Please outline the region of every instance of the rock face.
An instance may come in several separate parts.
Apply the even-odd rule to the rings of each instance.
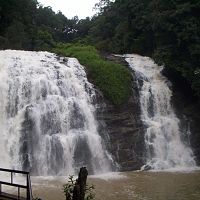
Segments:
[[[197,165],[200,165],[200,103],[198,98],[194,96],[194,94],[190,86],[185,80],[185,79],[180,77],[176,72],[171,69],[167,68],[163,69],[163,74],[171,81],[172,85],[173,96],[172,97],[172,103],[176,112],[176,113],[180,120],[181,130],[181,131],[185,132],[184,140],[188,140],[188,142],[191,146],[194,154]]]
[[[140,107],[139,103],[138,90],[135,82],[133,80],[132,94],[126,104],[116,107],[111,103],[104,99],[100,92],[98,92],[97,102],[97,119],[99,123],[99,131],[102,136],[106,142],[107,149],[112,155],[114,159],[118,165],[118,170],[122,171],[139,170],[144,163],[144,135],[143,126],[140,117]],[[109,59],[115,59],[115,62],[124,62],[121,64],[127,65],[127,63],[121,59],[111,56],[110,55]]]

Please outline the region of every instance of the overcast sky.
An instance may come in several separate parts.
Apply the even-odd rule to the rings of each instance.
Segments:
[[[67,18],[71,18],[76,15],[80,18],[78,19],[82,19],[88,16],[91,16],[96,13],[95,12],[93,9],[95,3],[99,2],[99,0],[38,0],[38,2],[45,6],[51,6],[53,10],[53,11],[57,12],[59,9]]]

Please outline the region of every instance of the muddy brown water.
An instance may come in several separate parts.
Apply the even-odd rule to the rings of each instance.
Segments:
[[[200,171],[196,171],[188,173],[172,172],[138,172],[116,173],[105,175],[101,177],[89,177],[88,180],[89,184],[94,184],[95,186],[96,200],[200,200]],[[64,195],[62,191],[62,185],[66,182],[66,178],[61,177],[43,178],[37,178],[33,177],[32,180],[33,190],[33,194],[35,197],[39,197],[43,200],[65,200]]]

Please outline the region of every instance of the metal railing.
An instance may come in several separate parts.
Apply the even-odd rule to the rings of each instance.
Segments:
[[[32,200],[32,191],[30,177],[30,173],[25,171],[14,170],[8,169],[0,168],[0,172],[9,172],[10,174],[10,182],[2,181],[0,181],[0,197],[4,197],[9,199],[18,200],[24,199],[28,200]],[[18,184],[14,183],[13,180],[13,174],[22,174],[26,176],[26,185]],[[4,185],[16,187],[18,188],[18,194],[16,195],[9,194],[2,191],[2,185]],[[26,189],[26,198],[21,197],[20,194],[20,190],[21,188]]]

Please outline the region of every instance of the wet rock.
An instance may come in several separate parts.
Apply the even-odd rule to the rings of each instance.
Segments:
[[[117,107],[107,100],[103,98],[103,95],[99,92],[97,92],[97,119],[99,123],[99,131],[101,135],[106,143],[107,148],[114,158],[114,160],[118,163],[120,171],[125,171],[136,170],[140,169],[144,162],[144,154],[145,150],[144,139],[144,131],[142,123],[140,117],[140,110],[139,95],[135,80],[135,77],[133,77],[132,93],[130,97],[127,102],[123,105]],[[122,64],[128,66],[124,59],[110,55],[109,59]]]
[[[151,166],[149,165],[145,165],[142,167],[142,171],[146,171],[151,170]]]

